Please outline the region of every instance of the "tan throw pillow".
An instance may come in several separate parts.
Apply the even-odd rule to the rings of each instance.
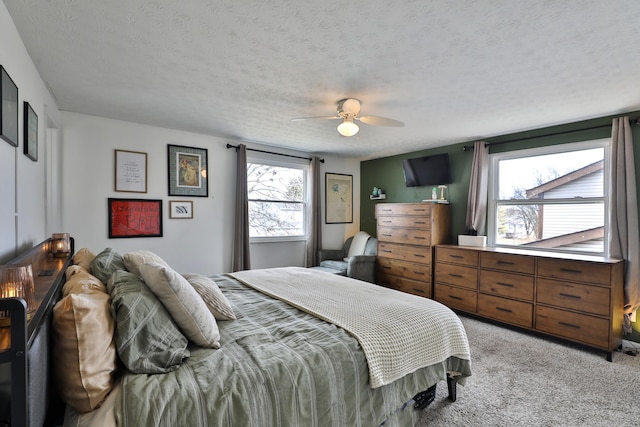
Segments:
[[[128,271],[140,277],[141,277],[139,270],[140,265],[147,263],[156,263],[162,265],[166,267],[170,267],[161,257],[154,253],[150,251],[146,250],[139,250],[126,253],[123,257],[125,266]]]
[[[91,263],[95,257],[95,255],[92,251],[87,248],[81,248],[74,254],[73,259],[73,263],[85,269],[90,272],[90,267]]]
[[[198,274],[183,274],[183,275],[204,301],[207,307],[217,320],[235,320],[236,317],[229,302],[217,285],[212,279],[206,276]]]
[[[170,268],[157,263],[146,263],[139,267],[142,279],[163,304],[175,322],[186,337],[199,346],[210,348],[219,348],[220,335],[215,318],[211,313],[202,299],[185,278]]]
[[[114,331],[114,323],[111,317],[109,295],[95,291],[94,293],[70,294],[59,301],[55,306],[53,312],[53,349],[51,353],[53,359],[52,368],[58,391],[63,400],[80,412],[89,412],[101,404],[113,386],[113,379],[117,364],[116,347],[113,339]]]
[[[65,273],[65,276],[68,281],[74,274],[83,273],[89,273],[90,275],[90,271],[79,265],[71,265],[66,269]]]
[[[100,280],[83,269],[79,268],[69,277],[69,269],[79,266],[70,266],[67,270],[67,280],[63,286],[61,295],[66,296],[71,293],[76,294],[83,293],[100,292],[105,293],[107,292],[106,287]]]

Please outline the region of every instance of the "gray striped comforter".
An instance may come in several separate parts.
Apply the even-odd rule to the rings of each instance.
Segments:
[[[417,393],[445,378],[448,370],[470,375],[470,362],[453,357],[373,390],[369,385],[369,374],[364,354],[357,341],[342,329],[252,289],[227,276],[213,276],[232,305],[238,320],[218,322],[221,335],[221,350],[190,348],[191,356],[175,371],[165,374],[125,374],[121,396],[117,404],[116,415],[119,426],[209,426],[213,427],[236,426],[377,426],[385,422],[385,426],[413,426],[415,414],[411,407],[401,410],[405,402]]]

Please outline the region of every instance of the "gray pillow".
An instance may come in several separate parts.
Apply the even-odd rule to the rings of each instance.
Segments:
[[[180,331],[163,305],[140,278],[134,274],[123,270],[118,270],[113,273],[107,286],[112,298],[111,307],[113,316],[116,322],[115,338],[118,355],[127,368],[134,373],[144,373],[149,374],[170,372],[178,368],[185,357],[189,357],[190,353],[187,349],[188,340]]]
[[[121,255],[111,248],[106,248],[91,261],[91,274],[104,283],[108,282],[113,272],[117,270],[125,270],[125,267],[123,259]]]

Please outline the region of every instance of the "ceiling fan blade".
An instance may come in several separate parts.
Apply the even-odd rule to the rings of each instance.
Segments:
[[[366,124],[379,126],[398,127],[403,127],[404,123],[399,121],[383,117],[373,116],[363,116],[361,117],[356,117],[356,119]]]
[[[326,120],[337,119],[341,119],[341,117],[337,116],[322,116],[318,117],[311,117],[295,118],[291,119],[291,121],[295,121],[314,120]]]

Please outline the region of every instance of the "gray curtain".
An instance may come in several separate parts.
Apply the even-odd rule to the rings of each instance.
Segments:
[[[611,154],[612,162],[611,166],[612,174],[610,210],[609,253],[611,257],[625,259],[624,310],[625,316],[624,329],[627,334],[631,332],[630,316],[640,307],[640,288],[638,258],[640,243],[638,228],[638,214],[632,132],[627,116],[613,120],[612,129],[612,147]]]
[[[488,175],[489,168],[488,147],[484,141],[478,141],[474,143],[474,154],[470,178],[466,219],[467,234],[478,235],[485,235],[487,207]]]
[[[310,167],[310,177],[311,181],[309,186],[310,192],[310,205],[309,214],[307,220],[307,227],[308,233],[306,243],[306,250],[305,263],[306,267],[312,267],[318,265],[318,258],[317,260],[318,249],[322,247],[321,238],[322,234],[321,229],[322,224],[321,219],[321,202],[320,159],[317,157],[312,157]]]
[[[247,162],[246,145],[240,144],[237,149],[236,188],[235,213],[234,239],[232,259],[232,271],[250,270],[250,254],[249,231],[248,196],[247,173]]]

